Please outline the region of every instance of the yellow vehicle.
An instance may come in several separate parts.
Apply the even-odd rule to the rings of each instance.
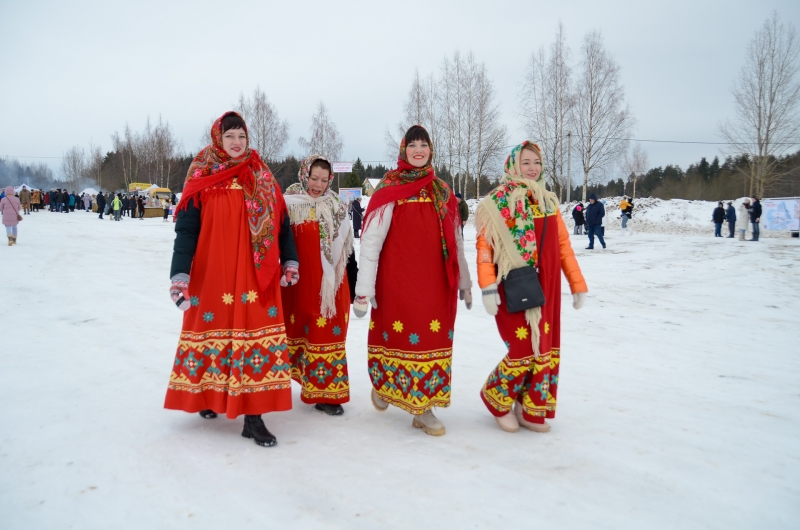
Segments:
[[[147,183],[130,183],[128,186],[128,192],[130,193],[139,192],[143,192],[154,185]]]

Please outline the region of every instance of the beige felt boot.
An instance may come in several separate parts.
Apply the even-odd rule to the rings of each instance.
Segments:
[[[11,241],[13,245],[16,245],[17,241],[17,236],[11,236]]]
[[[8,240],[8,246],[12,246],[13,244],[12,236],[8,235],[10,236],[7,236]]]
[[[517,432],[519,429],[519,422],[515,414],[511,410],[508,413],[502,416],[496,416],[495,419],[498,425],[503,431],[510,432]]]
[[[532,431],[537,432],[545,433],[550,431],[550,426],[547,422],[541,423],[542,424],[530,422],[524,419],[523,414],[522,406],[519,402],[515,402],[514,407],[514,412],[518,421],[520,425]]]
[[[444,426],[441,421],[434,416],[432,410],[428,410],[423,415],[413,415],[412,426],[416,428],[420,428],[424,430],[424,432],[430,435],[437,436],[444,435],[446,431]]]
[[[379,412],[383,412],[387,410],[389,405],[386,401],[383,400],[374,388],[373,388],[371,392],[371,401],[375,409],[379,411]]]

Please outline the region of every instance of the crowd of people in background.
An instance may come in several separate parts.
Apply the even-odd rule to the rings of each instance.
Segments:
[[[718,206],[712,211],[712,221],[715,226],[714,237],[723,237],[722,232],[723,223],[727,222],[729,233],[728,238],[734,238],[735,233],[738,231],[738,239],[745,242],[745,234],[749,224],[752,225],[752,237],[749,241],[758,241],[760,233],[760,219],[762,215],[762,207],[758,197],[753,197],[752,201],[746,197],[738,208],[734,208],[732,200],[727,202],[727,208],[724,207],[722,201],[718,202]]]
[[[172,205],[178,204],[175,193],[169,199],[136,194],[108,193],[99,192],[95,194],[70,192],[66,189],[52,189],[48,192],[38,189],[29,189],[24,184],[18,192],[11,185],[0,191],[0,201],[3,223],[6,228],[9,246],[16,244],[18,225],[25,215],[44,210],[56,213],[70,213],[79,210],[98,214],[100,220],[106,214],[108,219],[119,221],[124,217],[144,219],[146,208],[158,208],[163,210],[163,220],[167,223]]]

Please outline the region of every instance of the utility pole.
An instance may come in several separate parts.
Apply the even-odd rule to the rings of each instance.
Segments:
[[[567,199],[567,203],[569,203],[571,199],[571,155],[572,151],[571,144],[571,131],[569,131],[567,137],[568,135],[568,176]]]

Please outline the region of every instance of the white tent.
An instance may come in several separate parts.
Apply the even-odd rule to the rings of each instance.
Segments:
[[[24,184],[23,184],[18,187],[16,187],[14,188],[16,193],[19,193],[22,189],[23,185],[24,186],[30,191],[33,189],[30,185]]]
[[[87,194],[90,196],[97,195],[99,192],[95,189],[90,187],[83,190],[79,195],[79,196],[82,194]]]

